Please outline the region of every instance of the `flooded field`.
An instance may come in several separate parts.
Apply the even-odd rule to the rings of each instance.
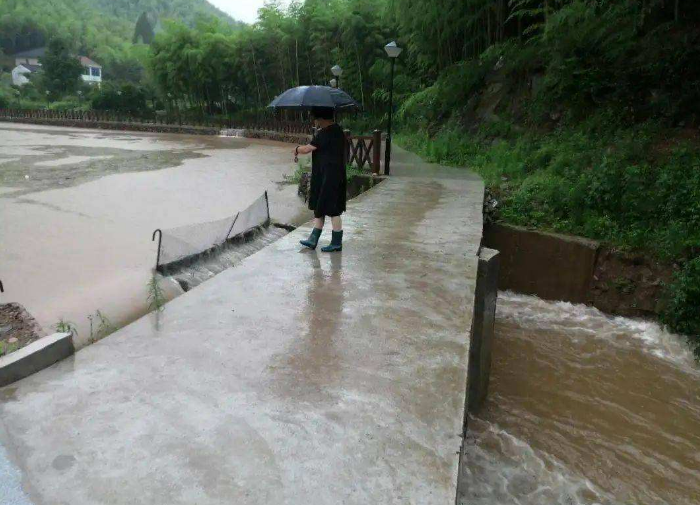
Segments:
[[[130,133],[0,123],[0,278],[6,287],[0,302],[21,302],[48,332],[61,319],[76,323],[79,332],[76,344],[84,345],[90,337],[89,317],[99,310],[115,326],[121,326],[148,311],[146,285],[152,274],[157,249],[150,236],[155,228],[167,228],[224,218],[246,207],[266,190],[269,194],[272,220],[299,225],[311,217],[293,186],[280,184],[284,175],[294,172],[290,146],[282,143],[243,139],[169,134]],[[181,288],[174,281],[167,288],[171,297]]]
[[[463,505],[623,504],[628,505],[692,505],[700,503],[700,369],[680,337],[664,332],[657,324],[618,317],[609,317],[590,307],[547,301],[511,293],[500,293],[489,397],[484,412],[469,422],[467,478],[469,493]]]

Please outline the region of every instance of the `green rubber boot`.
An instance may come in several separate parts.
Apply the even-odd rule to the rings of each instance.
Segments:
[[[317,247],[319,239],[322,233],[322,229],[314,228],[311,233],[307,240],[301,240],[300,243],[304,246],[309,248],[313,250]]]
[[[343,230],[337,232],[335,231],[332,232],[332,239],[330,245],[326,246],[322,248],[322,252],[338,252],[342,251],[342,246]]]

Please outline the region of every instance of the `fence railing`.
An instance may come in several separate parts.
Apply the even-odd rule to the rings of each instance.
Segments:
[[[188,127],[204,127],[209,128],[255,130],[294,135],[313,135],[313,128],[310,123],[294,121],[266,120],[238,122],[229,118],[216,117],[186,118],[181,116],[156,114],[134,115],[116,112],[69,110],[46,110],[0,109],[0,118],[11,119],[29,119],[67,121],[74,121],[84,123],[118,123],[125,124]],[[382,136],[380,130],[375,130],[372,136],[354,136],[346,129],[347,142],[345,155],[346,163],[355,165],[361,169],[369,166],[374,174],[379,174],[381,169],[381,154]]]
[[[346,145],[346,152],[345,154],[346,164],[354,164],[362,169],[366,166],[370,167],[374,174],[380,174],[381,144],[382,142],[381,131],[375,130],[372,136],[355,136],[351,135],[349,130],[345,130],[347,140]]]
[[[311,124],[301,122],[272,120],[248,121],[240,122],[229,118],[219,117],[188,117],[177,115],[146,114],[138,115],[116,112],[69,110],[35,110],[13,109],[0,109],[0,117],[7,118],[60,120],[66,120],[86,122],[121,123],[156,125],[200,127],[239,129],[252,129],[272,131],[289,134],[313,134]]]

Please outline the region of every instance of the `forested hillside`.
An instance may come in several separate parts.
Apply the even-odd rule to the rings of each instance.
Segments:
[[[203,17],[215,17],[229,24],[236,24],[233,20],[204,0],[3,0],[0,4],[0,48],[7,56],[19,51],[45,46],[50,38],[57,35],[66,39],[75,50],[90,56],[104,65],[107,70],[107,76],[118,77],[140,75],[139,69],[144,53],[132,47],[137,19],[145,13],[154,25],[157,20],[171,19],[180,21],[189,26],[194,26],[197,20]]]
[[[162,18],[169,18],[179,20],[188,25],[193,25],[197,18],[201,16],[213,16],[230,22],[230,17],[205,0],[84,0],[95,8],[109,15],[134,23],[139,16],[145,12],[156,15]]]

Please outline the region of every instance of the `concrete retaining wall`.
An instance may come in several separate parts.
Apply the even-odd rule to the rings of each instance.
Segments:
[[[477,414],[485,400],[487,395],[490,376],[492,343],[494,336],[494,329],[497,301],[498,283],[500,256],[499,252],[491,249],[482,248],[479,255],[470,341],[468,376],[467,404],[469,413]]]
[[[29,376],[71,355],[75,352],[71,333],[57,333],[38,340],[10,354],[0,358],[0,388]]]
[[[561,300],[573,303],[586,303],[589,299],[589,295],[599,247],[597,242],[581,238],[534,231],[519,227],[507,225],[492,224],[485,227],[483,245],[501,251],[499,286],[500,290],[511,290],[552,300]]]
[[[242,135],[246,138],[263,139],[302,145],[308,143],[313,136],[305,134],[279,133],[281,132],[254,130],[244,130]]]
[[[487,397],[492,357],[492,348],[497,302],[498,282],[500,259],[500,252],[490,249],[482,248],[479,253],[474,300],[472,325],[470,335],[467,392],[467,409],[464,414],[462,441],[459,453],[458,471],[456,495],[456,504],[468,503],[469,489],[467,488],[464,468],[466,463],[467,449],[465,442],[467,433],[468,414],[477,414],[483,405]]]
[[[544,299],[589,304],[606,313],[629,317],[658,318],[667,301],[665,287],[672,279],[676,266],[660,262],[650,256],[612,250],[594,241],[578,237],[533,231],[512,225],[492,224],[485,228],[483,244],[488,247],[498,249],[501,253],[499,288],[534,295]]]

